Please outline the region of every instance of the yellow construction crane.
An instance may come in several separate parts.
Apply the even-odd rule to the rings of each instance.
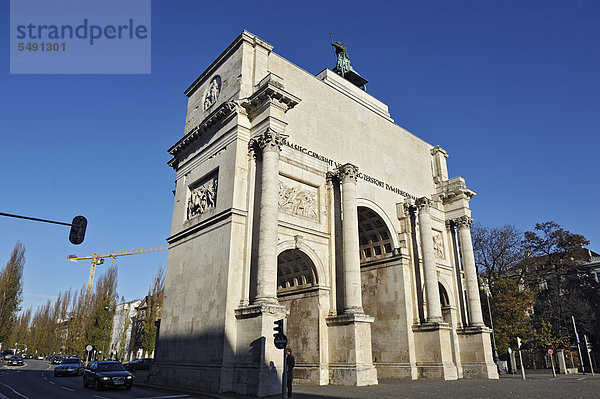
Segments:
[[[72,262],[76,262],[79,260],[91,259],[91,263],[86,292],[86,298],[89,298],[93,288],[96,266],[104,263],[104,258],[113,258],[113,264],[116,257],[137,254],[156,252],[168,250],[168,246],[160,245],[162,246],[158,246],[134,249],[117,251],[94,253],[92,255],[79,257],[80,256],[72,255],[67,256],[67,259]]]

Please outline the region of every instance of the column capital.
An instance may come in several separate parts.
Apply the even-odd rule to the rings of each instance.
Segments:
[[[345,163],[347,164],[342,165],[335,170],[337,177],[343,182],[351,182],[356,183],[358,175],[358,167],[349,163]]]
[[[473,218],[472,218],[468,216],[463,216],[453,220],[453,221],[459,228],[463,228],[465,227],[470,228],[473,221]]]
[[[261,154],[268,151],[274,151],[279,153],[281,149],[282,141],[283,143],[282,135],[278,132],[268,127],[264,132],[251,138],[248,144],[249,153],[252,153],[256,157],[257,154]]]
[[[337,175],[336,173],[332,171],[328,171],[325,176],[326,178],[326,183],[329,184],[333,184],[333,182],[337,179]]]
[[[432,203],[431,199],[427,197],[421,197],[416,200],[415,204],[420,212],[428,211],[426,212],[428,212],[431,207]]]

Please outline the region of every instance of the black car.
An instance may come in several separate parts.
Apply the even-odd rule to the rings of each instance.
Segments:
[[[53,356],[51,359],[51,364],[60,364],[62,361],[62,357],[57,356]]]
[[[151,358],[143,358],[141,359],[137,359],[125,364],[124,365],[125,369],[129,371],[133,372],[137,370],[149,370],[151,365],[152,365],[153,359]]]
[[[83,388],[92,385],[96,391],[103,388],[114,387],[123,387],[128,390],[131,389],[133,382],[133,375],[125,369],[121,363],[117,361],[95,361],[88,364],[88,366],[84,369],[83,380]]]
[[[23,364],[23,359],[19,356],[12,356],[12,357],[8,359],[7,364],[9,366],[22,366]]]
[[[78,358],[72,357],[62,359],[61,364],[57,365],[54,370],[54,376],[67,375],[80,375],[83,371],[83,365],[82,361]]]

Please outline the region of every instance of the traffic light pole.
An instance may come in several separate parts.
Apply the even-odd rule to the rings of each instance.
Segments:
[[[282,385],[282,399],[288,399],[287,384],[287,344],[283,349],[283,364]]]
[[[38,218],[31,217],[0,212],[0,216],[4,216],[17,218],[29,220],[42,222],[62,225],[71,226],[70,234],[69,238],[70,242],[76,245],[80,244],[83,241],[87,225],[87,221],[85,217],[81,216],[77,216],[73,219],[72,223],[61,222]]]

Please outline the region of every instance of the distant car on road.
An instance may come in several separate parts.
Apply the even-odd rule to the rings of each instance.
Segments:
[[[131,389],[133,382],[133,375],[125,369],[121,363],[117,361],[95,361],[88,364],[88,366],[84,369],[83,380],[83,386],[84,388],[91,384],[95,390],[111,387],[115,388],[122,387],[128,390]]]
[[[142,359],[137,359],[127,363],[122,366],[124,366],[126,370],[133,372],[137,370],[149,370],[153,362],[153,358],[140,358]]]
[[[53,356],[55,357],[52,357],[51,364],[60,364],[62,361],[63,360],[62,357],[57,356]]]
[[[62,360],[61,364],[57,365],[54,370],[54,375],[55,377],[63,375],[80,375],[83,371],[83,365],[82,361],[78,358],[70,357],[71,358],[66,358]]]
[[[23,359],[19,356],[12,356],[11,358],[7,360],[7,365],[10,366],[21,366],[25,363],[23,363]]]

